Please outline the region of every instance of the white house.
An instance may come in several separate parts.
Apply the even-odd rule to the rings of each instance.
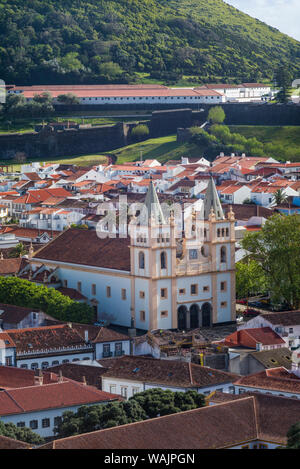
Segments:
[[[238,326],[238,330],[243,329],[249,329],[263,327],[268,327],[275,331],[279,335],[283,338],[288,348],[294,349],[300,346],[300,311],[290,311],[288,312],[283,312],[265,313],[255,317],[251,319],[244,324]]]
[[[121,395],[127,399],[140,392],[154,388],[160,388],[166,390],[185,392],[189,390],[194,390],[202,394],[208,395],[213,391],[217,390],[225,392],[233,392],[233,382],[237,380],[237,375],[202,366],[197,364],[170,360],[160,360],[153,358],[134,356],[125,356],[112,363],[106,372],[102,374],[102,390],[108,392]],[[103,366],[107,366],[108,360],[99,361]]]
[[[94,387],[87,386],[85,380],[81,383],[65,378],[59,377],[53,373],[41,373],[37,376],[30,370],[21,370],[13,368],[0,367],[0,399],[1,403],[0,412],[0,420],[4,423],[12,423],[21,428],[26,427],[31,429],[42,437],[49,437],[54,436],[54,427],[59,424],[65,411],[71,411],[76,412],[78,408],[84,405],[101,405],[116,401],[120,399],[119,397],[99,390]]]

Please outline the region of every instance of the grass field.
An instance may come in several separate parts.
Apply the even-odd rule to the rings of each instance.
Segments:
[[[61,157],[42,160],[48,163],[53,162],[68,164],[75,164],[78,166],[87,166],[99,164],[107,162],[107,155],[115,155],[117,158],[117,163],[122,164],[131,161],[139,160],[142,151],[143,160],[148,159],[156,159],[163,163],[164,162],[170,159],[179,159],[183,156],[197,157],[201,158],[202,154],[201,149],[195,145],[191,144],[179,144],[176,140],[176,135],[172,135],[170,136],[151,139],[124,147],[104,154],[100,153],[98,154],[80,155],[72,157]],[[21,166],[20,164],[13,164],[14,170],[19,171]],[[8,164],[10,162],[2,160],[0,163]],[[31,159],[27,161],[41,161],[40,159],[36,160]]]
[[[142,151],[143,160],[150,159],[156,159],[162,163],[170,159],[179,159],[183,156],[197,157],[197,156],[201,157],[201,149],[195,145],[191,144],[181,144],[176,141],[176,135],[169,136],[151,139],[141,142],[110,152],[110,154],[117,156],[117,163],[121,164],[126,162],[138,160]]]
[[[231,131],[239,133],[247,138],[255,137],[263,143],[272,143],[278,145],[279,150],[277,158],[285,160],[300,161],[300,126],[230,126]]]
[[[80,124],[90,124],[94,126],[113,124],[120,122],[127,122],[147,120],[144,110],[143,113],[126,111],[113,111],[109,112],[101,111],[93,111],[93,116],[91,117],[86,116],[86,112],[73,113],[72,116],[59,116],[47,117],[43,119],[39,118],[14,119],[0,120],[0,134],[14,133],[16,132],[20,133],[33,132],[36,125],[41,125],[42,123],[57,122],[67,122],[68,120]],[[121,117],[123,113],[125,117]],[[99,115],[99,117],[95,116]]]

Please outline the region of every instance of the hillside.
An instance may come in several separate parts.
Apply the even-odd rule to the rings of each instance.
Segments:
[[[150,78],[166,82],[176,82],[182,75],[195,77],[200,81],[230,80],[245,81],[270,80],[279,64],[287,64],[296,78],[300,74],[300,43],[259,21],[244,14],[220,0],[18,0],[0,0],[0,75],[7,83],[28,84],[36,83],[125,82],[137,80],[150,73]]]

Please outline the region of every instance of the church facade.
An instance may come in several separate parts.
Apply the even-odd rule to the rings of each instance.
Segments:
[[[34,282],[35,272],[47,279],[49,286],[57,281],[61,282],[62,286],[78,290],[86,297],[97,313],[98,320],[105,319],[112,323],[128,327],[133,326],[144,330],[165,329],[184,329],[204,327],[236,321],[235,298],[235,219],[232,210],[225,219],[213,179],[209,183],[201,212],[191,212],[189,219],[185,221],[184,230],[179,232],[176,220],[172,212],[168,218],[163,214],[152,180],[145,200],[146,216],[143,220],[131,219],[129,235],[125,238],[99,238],[96,231],[73,229],[67,230],[32,256],[29,275]]]

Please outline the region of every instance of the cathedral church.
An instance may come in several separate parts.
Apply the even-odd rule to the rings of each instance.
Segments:
[[[23,272],[23,277],[37,283],[41,277],[48,287],[61,287],[75,289],[92,305],[99,320],[105,319],[111,323],[129,327],[133,326],[144,330],[167,329],[185,329],[203,327],[234,322],[236,318],[235,299],[235,218],[231,209],[226,219],[212,177],[207,188],[201,211],[191,213],[178,234],[178,224],[172,211],[167,218],[161,206],[152,180],[145,199],[146,214],[141,221],[133,216],[129,226],[130,230],[128,237],[99,237],[96,230],[68,229],[37,252],[31,253],[29,270]]]

